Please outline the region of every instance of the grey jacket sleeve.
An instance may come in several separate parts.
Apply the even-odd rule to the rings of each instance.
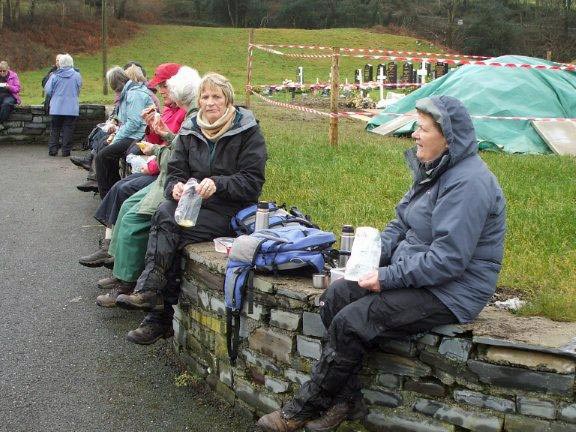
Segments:
[[[427,251],[417,253],[391,265],[379,268],[379,277],[380,285],[383,290],[410,287],[415,288],[436,286],[447,282],[461,275],[466,269],[476,248],[494,199],[487,185],[475,177],[460,176],[449,184],[442,187],[435,204],[432,214],[432,230],[433,240]]]

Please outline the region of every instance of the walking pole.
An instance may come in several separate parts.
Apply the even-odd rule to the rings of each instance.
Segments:
[[[339,84],[339,55],[340,51],[338,47],[333,47],[332,63],[331,68],[331,80],[330,103],[330,107],[331,115],[330,119],[329,138],[330,145],[334,147],[338,147],[338,106]]]
[[[252,47],[254,40],[254,29],[250,29],[249,32],[248,50],[247,65],[247,80],[245,92],[245,104],[246,108],[250,108],[250,97],[252,90],[251,82],[252,74],[253,47]]]

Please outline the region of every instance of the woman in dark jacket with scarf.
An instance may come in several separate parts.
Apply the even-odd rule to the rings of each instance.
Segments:
[[[418,128],[413,135],[417,146],[405,154],[414,174],[414,184],[396,207],[397,217],[381,232],[382,247],[379,268],[364,275],[355,283],[341,279],[334,282],[322,296],[320,314],[327,331],[320,359],[314,367],[310,379],[284,408],[263,416],[257,424],[266,431],[291,432],[303,427],[312,431],[326,431],[337,427],[345,418],[363,416],[361,386],[358,378],[365,352],[381,338],[399,338],[427,331],[439,325],[470,322],[478,315],[494,293],[503,255],[505,228],[505,200],[497,180],[477,154],[477,143],[471,119],[463,105],[456,99],[446,96],[420,99],[416,105],[418,112]]]
[[[166,200],[159,207],[153,217],[145,260],[145,268],[138,280],[133,294],[125,294],[117,296],[116,305],[129,309],[141,309],[151,311],[138,328],[128,333],[127,339],[135,343],[150,344],[162,337],[168,337],[173,334],[172,327],[173,304],[177,302],[180,288],[178,279],[180,258],[178,251],[187,244],[212,240],[217,237],[231,235],[230,220],[241,209],[258,201],[265,179],[266,145],[258,125],[251,111],[233,106],[234,96],[232,86],[226,78],[218,74],[211,73],[204,76],[199,86],[198,111],[185,121],[173,145],[173,154],[168,166],[165,194]],[[203,199],[196,225],[185,229],[177,225],[174,218],[175,210],[184,190],[184,184],[191,178],[197,179],[196,191]]]

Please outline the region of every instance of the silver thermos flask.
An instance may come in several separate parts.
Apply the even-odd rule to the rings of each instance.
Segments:
[[[355,234],[354,227],[350,225],[343,225],[341,235],[339,261],[338,263],[339,267],[345,267],[348,260],[351,252]]]
[[[264,229],[267,229],[269,226],[269,206],[268,202],[260,201],[257,205],[257,210],[256,212],[254,232]]]

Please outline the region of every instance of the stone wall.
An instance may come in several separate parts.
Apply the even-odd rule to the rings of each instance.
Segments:
[[[576,431],[575,374],[575,349],[576,324],[562,324],[539,318],[522,318],[488,307],[474,324],[438,327],[428,334],[409,340],[388,341],[369,354],[362,372],[363,394],[371,412],[363,420],[340,425],[339,432],[364,431],[406,431],[423,432],[460,431],[497,432]],[[308,377],[314,360],[319,358],[323,328],[316,306],[321,291],[313,288],[308,279],[257,276],[254,281],[254,308],[251,314],[244,310],[241,325],[242,345],[236,367],[232,367],[227,358],[223,288],[224,256],[213,251],[213,244],[188,246],[181,297],[174,319],[175,349],[188,369],[204,378],[214,391],[240,411],[257,416],[279,408]]]
[[[33,105],[29,106],[16,106],[9,119],[4,124],[5,128],[0,131],[0,144],[9,143],[47,144],[50,136],[50,116],[45,114],[43,106],[39,105]],[[76,122],[74,133],[74,149],[80,149],[94,126],[106,119],[105,105],[80,105],[80,115]]]

